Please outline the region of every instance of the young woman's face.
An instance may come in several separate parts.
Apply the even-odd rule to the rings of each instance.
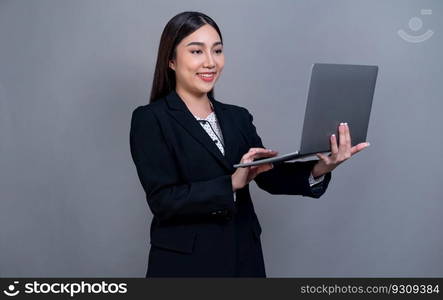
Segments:
[[[183,89],[194,94],[200,94],[209,92],[213,87],[215,83],[218,79],[224,66],[224,61],[223,46],[221,43],[220,37],[215,29],[210,25],[206,24],[201,27],[185,38],[176,46],[176,59],[169,62],[169,67],[175,71],[176,79],[177,89]]]

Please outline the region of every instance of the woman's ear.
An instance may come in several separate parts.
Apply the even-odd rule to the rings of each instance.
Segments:
[[[173,70],[175,71],[175,65],[173,60],[170,60],[169,63],[169,67]]]

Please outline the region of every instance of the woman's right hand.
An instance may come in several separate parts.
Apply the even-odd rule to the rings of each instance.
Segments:
[[[242,188],[246,185],[252,180],[259,174],[267,171],[273,168],[273,163],[267,163],[261,165],[244,167],[240,167],[233,173],[231,177],[233,190],[234,192]],[[268,157],[272,157],[276,156],[279,152],[268,149],[262,148],[250,148],[248,152],[244,154],[240,162],[241,163],[245,163],[254,161],[254,159],[259,158]]]

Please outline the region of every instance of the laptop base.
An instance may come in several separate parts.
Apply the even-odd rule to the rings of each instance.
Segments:
[[[304,158],[306,157],[315,155],[315,153],[303,154],[299,154],[299,151],[295,151],[297,152],[294,152],[279,156],[275,157],[267,158],[260,158],[251,162],[245,163],[241,163],[233,165],[234,168],[253,166],[259,165],[267,163],[277,163],[291,160]]]

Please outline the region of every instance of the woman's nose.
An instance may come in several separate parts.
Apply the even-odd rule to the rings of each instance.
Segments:
[[[214,65],[214,59],[211,54],[209,54],[206,56],[205,65],[207,67],[213,67]]]

